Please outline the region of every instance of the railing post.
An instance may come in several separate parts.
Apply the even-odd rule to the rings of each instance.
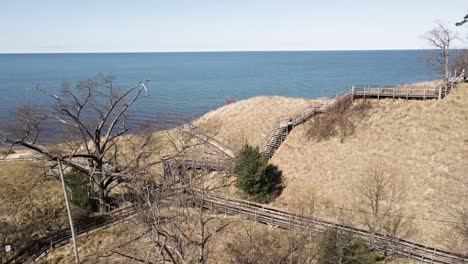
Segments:
[[[227,214],[227,201],[225,197],[225,217]]]

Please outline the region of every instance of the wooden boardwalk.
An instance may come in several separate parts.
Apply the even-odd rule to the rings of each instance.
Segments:
[[[336,95],[333,101],[327,104],[313,104],[291,116],[279,119],[271,131],[264,139],[259,148],[261,153],[266,155],[271,158],[275,152],[286,138],[293,128],[307,121],[316,115],[324,113],[343,103],[347,103],[355,99],[382,99],[387,98],[413,100],[418,100],[441,99],[445,98],[457,84],[463,81],[465,77],[464,70],[460,73],[451,75],[446,80],[436,87],[431,87],[409,86],[411,85],[384,87],[385,86],[375,87],[366,86],[364,87],[358,87],[354,85],[350,88]]]
[[[416,242],[378,233],[372,233],[366,230],[313,217],[295,214],[282,209],[262,204],[231,198],[212,195],[200,194],[198,198],[204,201],[202,204],[204,208],[228,215],[235,215],[240,216],[249,220],[289,230],[294,229],[309,231],[316,235],[323,234],[326,230],[334,229],[345,232],[348,232],[370,244],[370,240],[374,241],[374,248],[384,255],[401,257],[410,259],[425,263],[436,263],[445,264],[466,263],[468,260],[468,255],[463,255],[456,253],[433,247]]]
[[[406,85],[386,87],[382,86],[373,87],[369,86],[358,87],[354,85],[346,92],[351,94],[353,98],[372,99],[379,99],[390,98],[394,99],[419,100],[442,99],[446,97],[456,85],[458,83],[463,81],[465,77],[464,70],[460,74],[455,73],[448,78],[436,87],[422,86],[416,86]]]

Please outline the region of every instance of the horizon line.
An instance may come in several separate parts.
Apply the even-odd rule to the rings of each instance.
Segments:
[[[319,52],[354,51],[425,51],[436,50],[434,49],[429,49],[425,48],[421,49],[413,49],[408,49],[342,49],[304,50],[207,50],[177,51],[106,51],[100,51],[66,52],[0,52],[0,55],[10,55],[47,54],[115,54],[154,53],[226,53],[259,52]],[[460,49],[451,49],[454,50],[462,50]]]

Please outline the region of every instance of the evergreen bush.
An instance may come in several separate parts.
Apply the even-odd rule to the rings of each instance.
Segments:
[[[238,156],[235,171],[238,177],[236,182],[236,186],[247,195],[249,199],[258,202],[267,202],[269,201],[279,194],[283,187],[283,179],[282,172],[275,166],[268,164],[268,156],[259,153],[258,147],[253,147],[249,145],[245,145],[240,152]]]
[[[65,182],[67,187],[70,192],[70,199],[73,204],[81,208],[87,208],[91,205],[89,196],[88,189],[89,184],[88,179],[85,175],[80,172],[76,170],[72,170],[64,175]]]

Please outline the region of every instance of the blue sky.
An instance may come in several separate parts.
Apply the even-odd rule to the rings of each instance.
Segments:
[[[153,0],[93,0],[0,0],[0,53],[35,52],[109,52],[188,51],[257,50],[328,50],[413,49],[426,48],[425,44],[418,36],[431,28],[436,20],[452,25],[463,17],[468,9],[468,0],[405,0],[353,0],[285,0],[281,1],[271,0],[230,1],[216,0],[169,0],[165,1]],[[458,27],[459,32],[466,34],[468,29]]]

